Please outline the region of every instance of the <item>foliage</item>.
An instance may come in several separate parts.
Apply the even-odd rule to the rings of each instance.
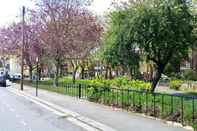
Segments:
[[[55,81],[56,85],[58,84],[60,69],[65,62],[65,60],[70,61],[75,61],[74,63],[79,63],[78,61],[86,58],[99,46],[99,42],[101,34],[103,29],[95,16],[87,9],[85,5],[90,2],[87,0],[71,0],[67,1],[63,0],[39,0],[37,6],[36,10],[27,10],[25,20],[24,30],[25,32],[25,45],[24,54],[25,64],[28,66],[31,78],[34,67],[36,63],[36,58],[39,57],[40,66],[41,64],[42,66],[47,57],[52,66],[51,72],[55,75]],[[12,56],[13,55],[20,56],[21,42],[23,24],[20,21],[0,30],[0,40],[1,42],[0,49],[6,49],[8,53],[13,52]],[[47,62],[44,67],[50,68]],[[73,65],[75,66],[73,70],[76,70],[77,65]]]
[[[164,69],[164,74],[165,74],[170,77],[177,77],[175,76],[179,77],[180,73],[180,71],[181,63],[184,58],[185,61],[188,57],[188,52],[186,49],[185,52],[182,53],[182,56],[178,55],[174,56],[174,58],[171,58],[169,62],[166,66],[165,71]]]
[[[102,28],[97,21],[96,17],[91,14],[85,7],[84,4],[86,0],[80,1],[82,0],[71,0],[67,1],[63,0],[57,1],[53,1],[41,0],[40,11],[38,15],[38,19],[43,25],[43,31],[40,36],[42,42],[46,43],[46,49],[49,55],[53,60],[56,69],[55,72],[56,75],[55,80],[57,86],[59,74],[59,69],[65,59],[70,61],[73,68],[73,81],[75,81],[76,72],[79,67],[79,60],[87,58],[93,50],[99,46],[99,41],[102,30]]]
[[[187,69],[189,70],[185,70],[183,73],[183,79],[188,80],[190,80],[197,81],[197,72],[191,69]]]
[[[120,66],[126,70],[129,71],[131,76],[133,75],[132,71],[134,70],[138,71],[139,67],[139,59],[140,61],[139,53],[137,50],[136,44],[130,39],[128,30],[126,30],[126,28],[124,24],[125,21],[127,16],[124,11],[118,11],[120,10],[112,12],[107,16],[109,17],[107,31],[105,32],[103,40],[102,57],[107,63],[111,63],[112,67],[115,67]]]
[[[112,78],[111,83],[112,85],[117,87],[124,88],[127,86],[128,86],[129,82],[129,80],[127,78],[123,77],[117,77],[113,79]]]
[[[131,80],[133,81],[129,81],[129,87],[130,85],[129,89],[130,88],[136,87],[133,89],[142,90],[148,90],[148,92],[151,88],[151,84],[149,83],[138,80]]]
[[[125,5],[119,10],[113,13],[121,16],[116,19],[111,19],[115,21],[113,22],[121,23],[120,30],[119,29],[117,37],[113,37],[112,42],[118,40],[119,40],[123,43],[127,43],[130,47],[138,47],[143,55],[145,55],[148,60],[153,62],[155,66],[156,71],[156,75],[155,75],[152,83],[152,87],[151,91],[154,91],[159,80],[166,66],[171,59],[176,59],[178,55],[181,59],[192,45],[192,41],[191,43],[192,37],[193,25],[192,23],[193,17],[189,9],[191,6],[189,2],[178,0],[144,0],[143,2],[139,1],[132,2],[127,5]],[[116,25],[114,30],[119,27]],[[115,35],[117,32],[112,31]],[[119,44],[121,42],[115,42]],[[128,48],[131,49],[136,49],[134,48]],[[120,34],[124,34],[123,36]]]
[[[98,78],[89,80],[76,80],[76,84],[81,84],[88,85],[96,87],[104,87],[108,88],[112,87],[117,88],[132,89],[141,90],[150,90],[151,86],[151,84],[150,83],[138,80],[130,80],[124,77],[118,77],[111,80],[99,79]],[[72,83],[73,82],[71,78],[65,77],[66,78],[61,78],[60,81],[60,86],[70,83]],[[40,81],[40,84],[43,85],[52,85],[53,83],[53,81],[51,80],[48,80],[44,81]]]
[[[169,85],[171,89],[180,90],[180,88],[183,83],[183,81],[179,80],[171,80],[169,84]]]

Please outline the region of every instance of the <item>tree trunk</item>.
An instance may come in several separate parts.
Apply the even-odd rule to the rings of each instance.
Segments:
[[[73,69],[73,73],[72,73],[73,75],[72,78],[73,76],[72,80],[73,78],[73,83],[77,82],[76,81],[76,75],[78,68],[78,66],[77,66]]]
[[[38,67],[38,80],[41,80],[42,74],[42,67]]]
[[[58,87],[59,81],[59,63],[57,63],[56,66],[55,79],[55,86]]]
[[[29,65],[29,77],[31,82],[32,82],[33,76],[33,69],[32,65]]]
[[[108,65],[106,66],[105,79],[108,79]]]
[[[157,70],[156,74],[153,79],[151,88],[151,92],[154,93],[157,85],[159,81],[164,70],[164,67],[166,66],[161,66],[157,68]]]
[[[60,68],[60,77],[62,78],[64,76],[65,70],[63,65],[61,65]]]
[[[85,70],[83,66],[81,66],[81,79],[85,79]]]
[[[77,61],[76,63],[73,61],[71,61],[72,69],[73,67],[72,78],[74,84],[76,80],[76,74],[79,67],[77,64]]]
[[[119,72],[117,67],[115,71],[116,77],[119,77]]]
[[[111,81],[112,77],[112,69],[113,68],[109,67],[109,78]]]

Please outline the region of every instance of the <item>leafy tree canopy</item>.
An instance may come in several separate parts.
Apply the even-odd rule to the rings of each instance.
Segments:
[[[115,52],[114,50],[122,51],[115,57],[117,57],[121,54],[128,53],[123,49],[127,49],[133,53],[135,52],[137,46],[140,50],[140,51],[146,58],[154,63],[156,71],[152,84],[152,92],[154,91],[159,80],[165,68],[169,61],[179,57],[185,56],[189,48],[193,46],[195,38],[193,34],[194,30],[194,25],[196,22],[191,11],[192,3],[185,0],[144,0],[142,1],[133,1],[126,5],[122,6],[120,10],[113,12],[110,16],[110,22],[108,31],[106,36],[107,38],[106,43],[110,43],[109,46],[112,51],[108,52]],[[120,48],[115,48],[120,47],[124,50],[120,50]],[[133,61],[129,55],[130,60]]]

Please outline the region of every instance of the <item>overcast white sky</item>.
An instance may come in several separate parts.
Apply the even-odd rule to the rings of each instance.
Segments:
[[[98,14],[102,14],[103,12],[107,11],[111,4],[111,0],[94,0],[94,1],[91,7],[89,8],[92,10],[96,13]]]
[[[6,25],[10,23],[14,20],[18,18],[15,17],[20,16],[21,12],[20,14],[20,11],[23,5],[30,7],[28,8],[33,8],[34,4],[31,0],[0,0],[0,26],[2,26]]]
[[[21,15],[21,9],[24,4],[26,7],[33,8],[35,6],[34,2],[31,1],[33,0],[0,0],[0,26],[3,26],[8,24],[12,22],[17,19],[19,19],[19,16],[18,18],[16,17]],[[94,0],[94,1],[91,7],[89,8],[97,14],[101,14],[109,8],[111,3],[111,0]]]

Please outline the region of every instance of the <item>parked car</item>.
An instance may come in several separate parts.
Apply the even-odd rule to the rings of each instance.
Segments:
[[[12,75],[10,75],[10,81],[14,82],[18,80],[21,80],[21,74],[17,73],[16,73]]]
[[[0,72],[0,84],[1,86],[6,87],[6,75],[4,71],[2,69]]]

